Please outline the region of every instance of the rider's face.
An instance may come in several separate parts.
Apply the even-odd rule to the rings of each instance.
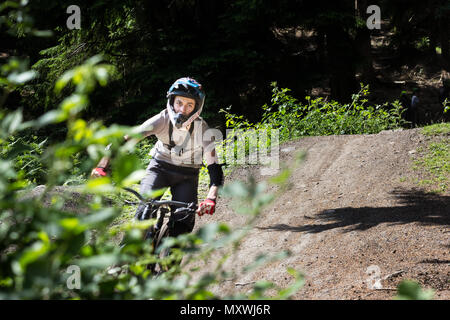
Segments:
[[[176,96],[174,100],[174,109],[175,113],[181,113],[186,116],[187,116],[194,110],[195,106],[195,101],[194,99],[180,96]]]

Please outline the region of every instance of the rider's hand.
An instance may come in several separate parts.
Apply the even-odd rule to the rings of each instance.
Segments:
[[[91,173],[91,177],[94,178],[102,177],[107,175],[105,171],[104,172],[104,168],[100,167],[96,167],[98,168],[93,169]]]
[[[198,208],[196,212],[199,216],[202,216],[204,214],[208,214],[212,215],[215,211],[215,206],[216,204],[214,200],[210,199],[205,199],[204,201],[200,203]]]

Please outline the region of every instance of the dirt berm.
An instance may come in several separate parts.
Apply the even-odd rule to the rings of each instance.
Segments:
[[[420,129],[386,131],[372,135],[351,135],[316,137],[308,137],[282,145],[280,149],[280,164],[290,164],[294,159],[296,152],[303,150],[307,152],[305,160],[293,172],[291,177],[292,187],[264,209],[256,225],[245,238],[237,253],[226,262],[226,269],[239,271],[261,253],[269,254],[288,249],[293,254],[286,259],[268,264],[256,270],[218,284],[213,290],[223,294],[246,292],[254,281],[265,279],[273,282],[282,287],[287,286],[294,279],[285,271],[289,266],[305,274],[305,286],[295,295],[294,299],[390,299],[395,296],[398,283],[404,279],[415,279],[425,288],[434,288],[436,299],[450,299],[450,193],[428,193],[413,181],[421,176],[420,172],[412,170],[414,158],[418,156],[419,147],[425,148],[434,138],[421,135]],[[196,228],[213,221],[222,221],[234,228],[239,228],[244,222],[244,218],[233,211],[225,199],[220,199],[216,213],[212,216],[197,218]],[[226,180],[226,184],[235,180],[245,180],[250,173],[260,182],[268,177],[259,175],[259,167],[237,168]],[[222,257],[219,251],[215,258]]]

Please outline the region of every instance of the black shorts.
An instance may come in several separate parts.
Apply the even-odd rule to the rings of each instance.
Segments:
[[[171,191],[173,201],[189,202],[193,202],[197,203],[198,199],[198,183],[199,169],[195,168],[176,166],[165,162],[152,159],[146,170],[146,175],[142,180],[140,186],[140,193],[142,194],[151,190],[156,190],[169,187]],[[180,221],[169,227],[169,235],[174,237],[184,233],[188,233],[193,230],[195,222],[195,215],[192,215],[192,218]],[[137,208],[136,218],[144,208],[143,204]],[[155,198],[159,199],[160,197]]]

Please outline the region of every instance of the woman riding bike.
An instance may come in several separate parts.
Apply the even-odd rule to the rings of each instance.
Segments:
[[[223,173],[216,154],[213,140],[204,140],[205,133],[208,129],[207,123],[200,117],[205,99],[205,94],[201,85],[194,79],[186,77],[178,79],[174,82],[167,93],[167,106],[163,111],[144,122],[139,128],[144,138],[154,134],[159,140],[150,152],[152,159],[146,170],[146,174],[140,185],[140,194],[144,194],[149,191],[169,187],[172,194],[172,200],[176,201],[197,203],[199,171],[205,158],[210,179],[210,188],[206,199],[200,203],[196,212],[199,215],[214,213],[217,199],[218,189],[223,183]],[[183,220],[174,224],[169,231],[169,236],[175,237],[181,234],[192,232],[195,222],[195,214],[189,219]],[[104,157],[100,161],[96,168],[91,173],[92,178],[106,175],[105,171],[111,159]],[[134,218],[142,219],[143,205],[139,205]]]

